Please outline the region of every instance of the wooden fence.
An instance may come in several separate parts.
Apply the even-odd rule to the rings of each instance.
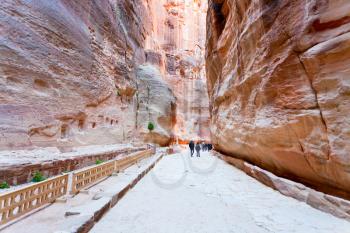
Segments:
[[[118,160],[115,161],[115,171],[119,172],[124,170],[128,167],[136,163],[136,162],[141,160],[154,154],[154,150],[152,149],[148,149],[148,150],[137,152],[132,156],[131,156]]]
[[[42,182],[26,186],[26,187],[4,194],[0,194],[0,225],[4,224],[29,212],[46,204],[53,202],[58,198],[67,194],[69,179],[69,174],[63,175],[48,179]],[[138,161],[150,156],[155,153],[154,149],[148,149],[143,151],[137,152],[125,158],[117,160],[113,160],[77,171],[72,173],[71,189],[71,193],[75,194],[82,190],[111,175],[115,171],[119,172],[134,164]]]
[[[114,171],[119,172],[134,164],[138,161],[143,159],[155,153],[153,149],[149,149],[143,151],[137,152],[125,158],[104,163],[91,167],[83,169],[77,172],[73,172],[72,185],[72,194],[76,194],[83,189],[88,187],[100,180],[111,175]]]
[[[0,195],[0,224],[4,224],[31,211],[44,205],[50,203],[54,201],[59,197],[63,196],[67,193],[68,183],[68,173],[57,177],[51,178],[39,183],[30,185],[18,190]]]
[[[72,184],[72,194],[76,194],[77,193],[81,190],[104,178],[111,175],[114,171],[115,167],[115,161],[111,161],[109,162],[103,163],[99,165],[94,166],[90,168],[83,169],[82,171],[76,172],[73,173]]]
[[[150,149],[145,151],[139,152],[137,152],[135,156],[132,158],[133,163],[137,162],[137,161],[141,160],[150,156],[154,153],[153,150],[154,149]]]

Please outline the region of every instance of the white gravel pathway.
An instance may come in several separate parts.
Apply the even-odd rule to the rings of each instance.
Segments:
[[[258,233],[262,232],[285,233],[297,232],[302,233],[350,233],[350,222],[338,218],[310,207],[306,204],[285,196],[263,185],[239,170],[212,156],[206,152],[199,158],[189,158],[187,151],[182,153],[164,157],[149,174],[145,177],[110,211],[95,225],[91,232],[98,233],[115,233],[120,232],[127,233],[131,232],[136,233],[146,232],[159,233],[222,233],[226,232],[245,233]]]

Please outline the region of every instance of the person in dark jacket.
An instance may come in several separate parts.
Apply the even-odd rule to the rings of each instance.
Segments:
[[[195,146],[193,141],[191,140],[189,143],[189,145],[191,156],[192,157],[194,153],[194,148]]]
[[[206,144],[204,143],[202,143],[201,146],[202,151],[206,151]]]
[[[199,142],[198,141],[195,147],[197,153],[197,157],[200,157],[200,154],[201,146]]]
[[[212,148],[212,144],[208,144],[208,151],[212,150],[213,146]]]

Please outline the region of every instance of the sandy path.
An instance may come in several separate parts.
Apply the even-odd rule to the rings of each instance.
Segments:
[[[148,175],[132,190],[109,212],[94,227],[91,232],[100,233],[132,232],[175,233],[235,232],[239,233],[280,232],[287,233],[291,232],[310,233],[315,232],[350,233],[350,223],[315,209],[294,199],[286,197],[275,191],[261,184],[241,171],[206,153],[200,158],[189,158],[187,152],[164,157]]]

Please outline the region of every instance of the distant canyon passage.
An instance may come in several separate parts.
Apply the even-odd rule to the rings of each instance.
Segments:
[[[77,1],[60,0],[56,1],[39,0],[35,1],[23,1],[3,0],[0,9],[0,149],[32,148],[52,146],[67,150],[71,147],[85,145],[100,145],[136,141],[154,142],[164,146],[178,139],[185,141],[191,138],[209,139],[209,115],[204,63],[205,25],[207,4],[199,1],[135,0],[99,0]],[[147,128],[149,121],[156,126],[151,133]]]
[[[210,104],[212,139],[217,149],[229,155],[247,160],[276,174],[303,182],[327,192],[337,193],[349,198],[350,184],[350,70],[349,62],[350,58],[350,2],[342,0],[288,0],[284,1],[252,0],[210,0],[207,20],[206,65]]]
[[[27,1],[2,0],[0,6],[0,150],[29,149],[41,147],[55,147],[67,152],[73,147],[87,145],[102,145],[135,142],[150,142],[165,146],[178,142],[187,142],[192,139],[211,141],[219,152],[251,162],[280,176],[296,180],[326,192],[350,198],[350,9],[350,2],[346,0],[135,0],[89,0],[83,1],[61,0],[51,1],[45,0]],[[154,124],[154,131],[147,128],[149,122]]]

